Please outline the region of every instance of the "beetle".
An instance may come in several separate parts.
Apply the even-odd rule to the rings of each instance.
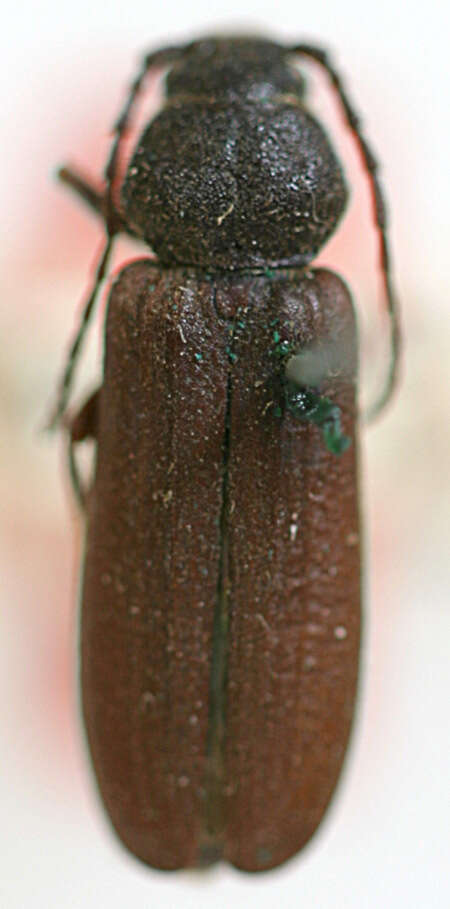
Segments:
[[[106,237],[95,278],[63,375],[52,424],[69,427],[71,478],[87,512],[87,539],[82,592],[81,675],[83,715],[97,782],[110,819],[123,844],[143,862],[160,869],[206,866],[222,859],[245,871],[264,871],[285,862],[308,842],[320,823],[336,787],[349,738],[357,688],[360,628],[360,570],[357,465],[357,334],[350,292],[336,273],[310,265],[336,227],[346,206],[347,192],[341,167],[322,127],[306,108],[304,77],[293,64],[299,59],[314,61],[326,71],[365,164],[373,196],[391,338],[390,372],[374,411],[380,411],[392,393],[397,375],[399,326],[389,267],[386,220],[376,163],[337,73],[323,49],[304,44],[285,46],[259,37],[208,37],[182,46],[162,48],[146,56],[118,119],[102,191],[68,167],[59,174],[104,220]],[[106,321],[103,383],[74,417],[66,414],[75,366],[117,233],[144,239],[154,254],[126,265],[113,280]],[[166,102],[144,130],[120,180],[120,157],[138,97],[149,71],[166,69]],[[88,490],[79,478],[75,446],[89,436],[96,441],[95,476]]]

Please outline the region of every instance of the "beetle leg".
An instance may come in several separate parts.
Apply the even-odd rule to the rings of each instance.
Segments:
[[[99,187],[75,170],[69,167],[63,166],[58,171],[57,175],[60,180],[77,194],[91,209],[95,213],[105,219],[106,201],[106,197]],[[121,213],[115,208],[113,214],[113,219],[118,231],[135,238],[137,235],[125,222]]]
[[[75,495],[81,508],[85,510],[89,490],[83,482],[75,456],[75,445],[88,439],[97,439],[98,416],[98,408],[100,392],[100,387],[87,399],[79,411],[67,422],[68,436],[68,458],[70,478]]]

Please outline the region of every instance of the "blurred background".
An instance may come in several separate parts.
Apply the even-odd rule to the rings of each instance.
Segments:
[[[305,907],[445,907],[449,898],[448,825],[449,684],[448,637],[449,630],[450,298],[448,255],[450,235],[448,6],[445,0],[406,3],[388,0],[365,6],[355,0],[315,3],[249,1],[214,8],[205,2],[185,4],[181,0],[62,4],[25,1],[3,13],[2,70],[2,182],[0,331],[1,535],[1,782],[0,905],[6,909],[96,907],[300,906]],[[86,758],[78,714],[76,661],[77,577],[83,533],[66,478],[62,440],[41,433],[101,236],[99,224],[52,178],[56,164],[72,161],[99,176],[107,153],[110,129],[142,50],[220,30],[261,33],[291,43],[307,39],[331,49],[379,158],[390,209],[395,281],[401,301],[405,348],[400,389],[383,417],[362,433],[362,479],[366,534],[366,613],[362,687],[357,724],[343,782],[324,826],[307,850],[280,870],[260,877],[244,876],[229,868],[168,876],[140,867],[115,843],[98,802]],[[375,268],[376,246],[366,188],[350,139],[342,130],[324,80],[310,66],[311,105],[328,124],[344,163],[354,200],[346,220],[320,258],[344,275],[352,288],[361,318],[364,356],[363,393],[370,397],[371,377],[383,340],[379,323],[380,280]],[[101,322],[98,318],[76,391],[79,399],[91,385],[99,360]],[[131,251],[122,244],[114,265]]]

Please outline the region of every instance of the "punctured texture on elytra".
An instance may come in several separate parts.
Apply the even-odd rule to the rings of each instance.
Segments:
[[[186,269],[162,270],[146,259],[128,265],[115,280],[108,307],[104,380],[99,399],[96,474],[88,502],[88,531],[84,577],[81,639],[83,711],[96,775],[109,815],[124,844],[144,862],[164,870],[203,865],[222,858],[244,870],[257,871],[275,867],[298,851],[316,830],[331,798],[343,761],[354,708],[359,653],[360,583],[355,384],[357,367],[356,334],[352,304],[346,286],[332,272],[286,269],[258,275],[236,272],[218,277]],[[278,350],[280,338],[297,350],[316,344],[345,344],[346,362],[324,384],[324,390],[341,408],[343,426],[353,445],[339,458],[326,450],[319,428],[285,411]]]

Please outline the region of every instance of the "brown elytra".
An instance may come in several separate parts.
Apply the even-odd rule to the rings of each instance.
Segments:
[[[83,710],[96,777],[111,820],[124,844],[141,860],[162,870],[203,865],[222,859],[248,871],[266,870],[285,861],[309,840],[323,817],[342,767],[354,709],[358,666],[360,614],[360,576],[355,388],[357,367],[356,334],[352,304],[344,283],[330,271],[285,269],[262,275],[233,272],[219,277],[190,269],[161,269],[145,259],[128,265],[115,280],[108,306],[104,374],[96,420],[97,458],[94,484],[88,498],[88,532],[84,575],[81,638]],[[319,428],[283,410],[277,342],[281,339],[301,350],[316,343],[345,346],[347,362],[322,387],[341,408],[343,427],[353,444],[338,458],[326,449]]]

